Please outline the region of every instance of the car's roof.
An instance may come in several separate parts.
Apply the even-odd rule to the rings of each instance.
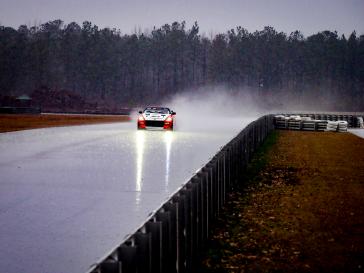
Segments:
[[[159,110],[168,109],[169,111],[169,108],[167,107],[161,107],[149,106],[151,107],[146,107],[145,110]]]
[[[172,111],[169,108],[165,107],[148,107],[143,110],[145,111],[162,112],[166,112],[170,113]]]

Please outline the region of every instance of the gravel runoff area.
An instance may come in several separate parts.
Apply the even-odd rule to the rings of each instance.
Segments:
[[[115,122],[121,122],[130,120],[129,116],[125,115],[92,115],[70,114],[5,114],[0,114],[0,132],[6,132],[40,128],[63,126],[93,124]]]
[[[200,258],[201,262],[197,272],[341,272],[364,272],[364,140],[350,133],[274,131],[257,154],[245,173],[240,186],[233,190],[215,227],[205,251]]]

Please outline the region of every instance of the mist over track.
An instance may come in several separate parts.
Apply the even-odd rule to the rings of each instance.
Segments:
[[[0,134],[0,246],[0,267],[2,272],[12,273],[57,272],[79,273],[85,271],[143,223],[150,213],[160,205],[200,168],[229,140],[256,116],[245,117],[236,114],[223,117],[221,107],[218,114],[214,115],[217,106],[213,106],[213,111],[203,107],[192,116],[184,107],[174,108],[177,112],[177,131],[172,132],[156,131],[136,131],[136,122],[40,129]]]

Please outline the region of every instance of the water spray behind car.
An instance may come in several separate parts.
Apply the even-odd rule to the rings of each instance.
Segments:
[[[234,130],[238,131],[242,129],[242,125],[245,120],[254,118],[264,111],[259,110],[250,94],[241,90],[238,92],[233,92],[223,87],[205,87],[199,89],[188,91],[177,95],[171,100],[163,104],[178,112],[178,122],[177,131],[190,132],[201,132],[216,133]]]

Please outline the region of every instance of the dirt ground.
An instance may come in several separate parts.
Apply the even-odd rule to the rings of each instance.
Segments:
[[[364,140],[349,133],[309,132],[280,131],[273,134],[249,167],[242,186],[232,193],[216,226],[206,251],[202,256],[200,272],[364,272]]]
[[[59,114],[33,115],[32,114],[28,115],[0,114],[0,133],[5,132],[23,130],[30,129],[51,127],[76,125],[91,124],[103,123],[128,121],[130,116],[112,115],[63,115]]]

